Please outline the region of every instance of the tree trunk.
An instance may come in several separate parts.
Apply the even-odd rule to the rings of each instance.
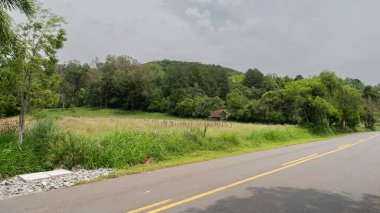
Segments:
[[[65,109],[65,96],[63,92],[62,95],[62,108]]]
[[[107,110],[108,106],[108,102],[107,104],[108,100],[108,96],[106,96],[105,101],[105,107]]]
[[[18,145],[21,146],[23,142],[23,136],[25,125],[25,117],[27,108],[27,104],[25,99],[23,98],[21,98],[21,108],[19,120],[18,137]]]

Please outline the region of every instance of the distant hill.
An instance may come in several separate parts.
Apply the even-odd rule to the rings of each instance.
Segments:
[[[167,60],[162,60],[160,61],[156,61],[148,62],[147,64],[151,65],[155,65],[161,68],[161,70],[165,72],[166,71],[173,68],[186,70],[190,68],[195,68],[201,70],[206,71],[210,70],[223,71],[227,72],[230,76],[233,75],[239,75],[243,73],[231,68],[224,67],[219,65],[209,64],[204,64],[197,62],[187,62],[183,61]]]
[[[198,80],[211,75],[215,77],[224,75],[224,72],[228,77],[231,83],[236,84],[241,83],[244,77],[244,73],[236,70],[218,65],[212,64],[204,64],[197,62],[190,62],[170,60],[162,60],[160,61],[154,61],[146,63],[146,64],[156,68],[160,71],[163,75],[169,72],[184,73],[182,74],[191,78],[191,76],[198,76],[199,78],[194,80]],[[194,85],[189,85],[192,86]]]

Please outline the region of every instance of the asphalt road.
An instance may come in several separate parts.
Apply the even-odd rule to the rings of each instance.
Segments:
[[[347,213],[356,212],[380,212],[380,134],[371,132],[352,135],[339,138],[276,149],[165,169],[147,173],[126,176],[94,183],[43,193],[39,193],[12,199],[0,201],[0,212],[132,212],[186,212],[193,213],[212,212],[216,213],[231,212],[256,212],[260,213],[273,212],[299,213],[308,212],[327,212],[336,213],[343,212]]]

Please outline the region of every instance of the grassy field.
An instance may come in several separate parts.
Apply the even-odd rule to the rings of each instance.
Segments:
[[[21,173],[42,171],[62,167],[70,169],[74,167],[95,168],[110,167],[119,169],[112,176],[139,172],[234,155],[258,151],[314,141],[336,136],[338,135],[320,135],[314,134],[303,128],[292,125],[271,125],[230,122],[215,122],[199,119],[182,119],[159,113],[133,112],[108,109],[97,110],[84,108],[65,109],[49,109],[33,113],[34,117],[30,117],[31,122],[25,134],[25,142],[22,147],[18,147],[15,129],[7,129],[0,131],[0,179]]]
[[[43,117],[47,116],[56,118],[69,117],[103,117],[101,118],[118,117],[144,119],[144,118],[149,119],[165,119],[180,120],[180,118],[162,113],[145,112],[139,111],[129,111],[118,109],[108,109],[86,108],[69,108],[67,109],[46,109],[38,111],[31,113],[36,117]]]
[[[135,111],[126,111],[118,109],[102,109],[76,108],[70,109],[46,109],[39,113],[46,117],[58,118],[58,125],[62,128],[77,133],[85,135],[103,135],[113,131],[128,130],[140,132],[163,133],[170,133],[181,132],[189,129],[190,128],[197,128],[206,129],[207,134],[215,135],[223,133],[236,133],[241,135],[245,135],[248,132],[255,130],[257,131],[288,128],[289,129],[299,128],[293,125],[273,125],[231,122],[217,122],[209,121],[206,119],[195,119],[181,118],[162,113],[154,113]]]

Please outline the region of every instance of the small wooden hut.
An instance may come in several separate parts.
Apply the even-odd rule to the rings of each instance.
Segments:
[[[220,110],[213,112],[209,117],[208,116],[209,120],[218,121],[222,121],[226,120],[227,116],[227,112],[224,110]]]

